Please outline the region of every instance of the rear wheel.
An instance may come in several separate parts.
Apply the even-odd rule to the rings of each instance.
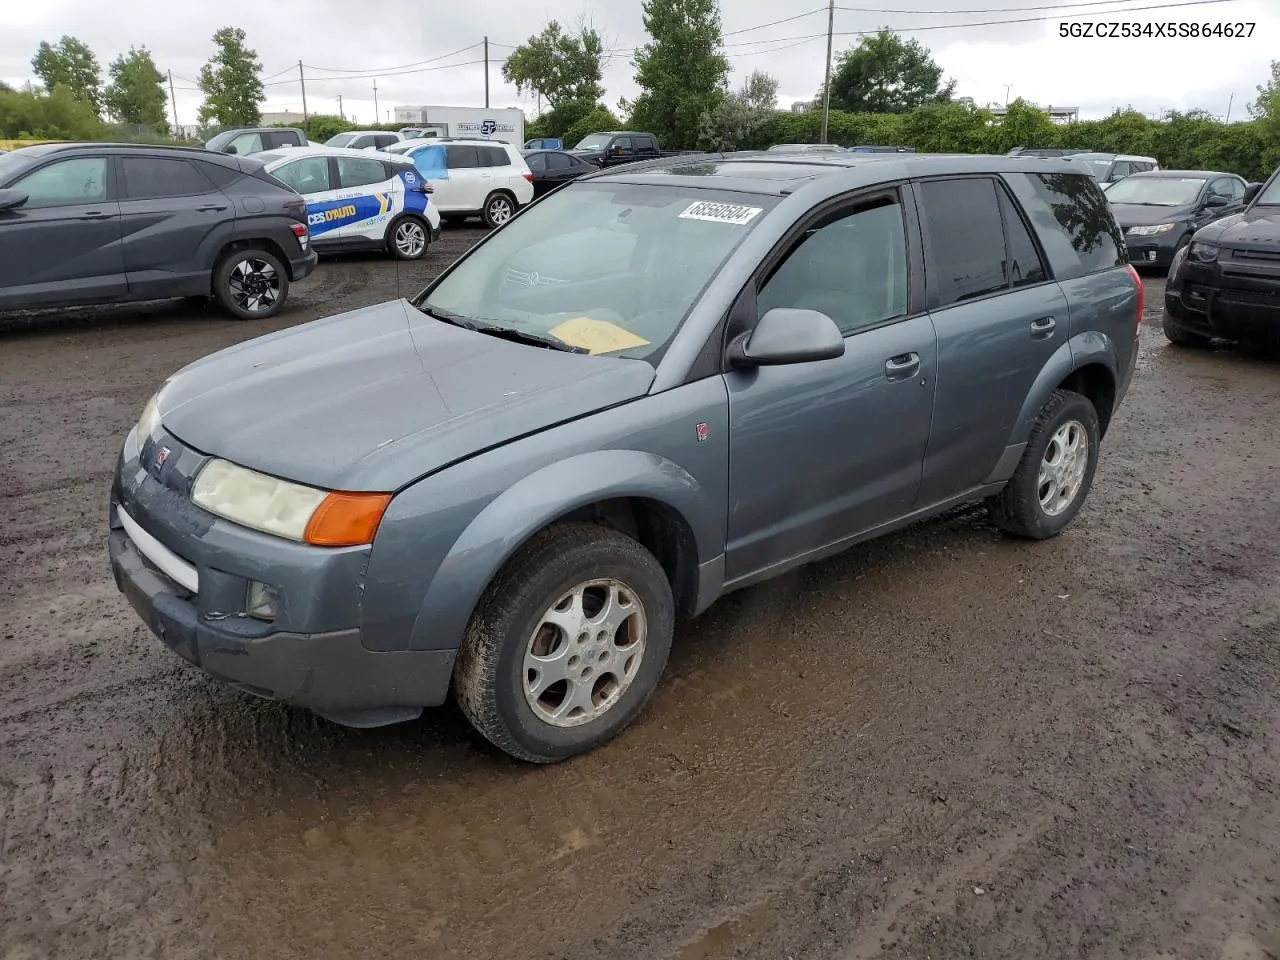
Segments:
[[[501,226],[510,220],[516,211],[515,202],[510,195],[503,192],[496,192],[487,197],[482,213],[483,220],[486,226],[492,229]]]
[[[238,319],[266,319],[278,313],[287,298],[289,283],[287,271],[281,261],[273,254],[261,248],[235,250],[223,258],[215,269],[213,285],[214,295],[223,309]]]
[[[420,260],[426,253],[429,242],[429,234],[427,224],[421,219],[411,215],[402,215],[392,222],[387,232],[387,242],[390,253],[399,260]]]
[[[1189,330],[1179,324],[1167,309],[1163,313],[1162,327],[1166,338],[1174,345],[1190,348],[1207,348],[1211,342],[1211,338]]]
[[[473,615],[455,667],[455,690],[460,706],[475,728],[497,747],[522,760],[549,764],[592,749],[614,737],[637,717],[659,681],[670,648],[674,626],[674,603],[666,573],[653,555],[633,539],[613,529],[594,524],[566,523],[553,526],[534,537],[495,579]]]

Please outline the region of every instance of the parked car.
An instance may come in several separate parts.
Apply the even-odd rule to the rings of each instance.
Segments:
[[[916,153],[915,147],[897,146],[860,145],[851,148],[851,152],[858,153]]]
[[[124,441],[110,497],[109,553],[117,585],[166,646],[215,677],[260,695],[308,707],[338,723],[369,726],[410,719],[455,692],[466,716],[496,746],[525,761],[555,762],[608,741],[636,718],[660,680],[678,619],[698,614],[720,597],[964,502],[986,499],[1000,528],[1031,540],[1056,536],[1084,506],[1108,426],[1133,377],[1143,290],[1095,181],[1069,162],[982,157],[764,159],[758,154],[690,159],[592,174],[557,190],[472,248],[413,299],[378,304],[235,346],[193,363],[166,380]],[[541,274],[506,284],[513,268]],[[591,263],[604,235],[617,241]]]
[[[425,128],[417,127],[402,127],[397,131],[404,140],[416,139],[422,137],[426,131]]]
[[[796,154],[819,153],[842,153],[849,152],[843,147],[833,144],[782,143],[771,146],[765,152],[772,153]]]
[[[1010,156],[1056,158],[1083,154],[1088,151],[1069,148],[1038,148],[1014,147],[1005,155]]]
[[[562,184],[599,169],[594,165],[572,154],[561,150],[526,150],[523,154],[525,162],[531,172],[535,199],[544,195]]]
[[[1106,194],[1113,213],[1125,236],[1129,261],[1137,265],[1167,269],[1177,251],[1190,242],[1192,234],[1202,225],[1243,210],[1248,183],[1234,174],[1209,171],[1153,171],[1133,174],[1113,184]]]
[[[357,150],[366,149],[383,150],[405,139],[400,132],[375,131],[352,131],[336,134],[325,141],[324,146],[331,147],[344,147]]]
[[[471,140],[444,138],[429,138],[394,144],[387,152],[410,158],[433,188],[432,203],[446,222],[459,223],[477,215],[491,228],[503,224],[534,199],[533,175],[520,151],[513,145],[498,140]]]
[[[305,146],[310,143],[303,130],[295,128],[257,127],[259,128],[241,128],[224,131],[216,135],[205,144],[205,149],[225,153],[244,155],[252,155],[268,150],[276,150]]]
[[[344,250],[381,249],[401,260],[415,260],[424,257],[430,244],[440,237],[440,214],[428,200],[432,188],[409,159],[388,154],[344,148],[314,147],[258,155],[269,174],[305,197],[312,245],[318,253]]]
[[[1154,158],[1137,156],[1100,153],[1076,153],[1064,158],[1071,162],[1080,164],[1107,189],[1111,183],[1121,180],[1131,174],[1159,170],[1158,162]]]
[[[1274,172],[1265,184],[1248,185],[1245,210],[1200,228],[1172,260],[1166,284],[1163,330],[1170,342],[1183,347],[1205,347],[1215,337],[1273,349],[1280,345],[1280,209],[1280,180]]]
[[[310,245],[303,197],[270,176],[256,159],[190,148],[101,143],[54,143],[28,147],[0,157],[0,310],[212,295],[227,312],[240,319],[264,319],[278,312],[287,299],[290,284],[310,275],[317,262]]]
[[[523,148],[526,152],[536,150],[564,150],[562,139],[554,138],[539,138],[529,140],[525,143]]]
[[[689,155],[695,151],[665,151],[660,149],[657,139],[653,134],[633,131],[627,132],[614,131],[590,134],[577,143],[572,150],[575,155],[599,167],[608,167],[620,164],[671,156]]]

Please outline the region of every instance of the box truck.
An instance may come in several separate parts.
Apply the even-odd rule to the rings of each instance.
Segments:
[[[406,125],[402,129],[406,136],[423,137],[473,138],[501,140],[521,147],[524,142],[524,114],[519,108],[485,108],[424,105],[420,106],[398,106],[394,108],[394,121]]]

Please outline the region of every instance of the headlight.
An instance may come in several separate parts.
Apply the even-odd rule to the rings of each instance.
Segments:
[[[136,426],[138,439],[140,445],[161,426],[161,417],[158,410],[158,392],[147,401],[143,409]]]
[[[211,459],[199,472],[192,487],[191,501],[209,512],[240,525],[295,541],[321,546],[353,546],[371,543],[382,516],[391,499],[391,494],[330,492],[275,478],[221,459]]]
[[[1211,263],[1217,260],[1219,251],[1219,247],[1215,244],[1203,242],[1192,242],[1188,251],[1188,259],[1198,262],[1205,263]]]
[[[1175,228],[1176,223],[1165,223],[1161,224],[1129,227],[1128,233],[1135,236],[1151,236],[1169,232]]]

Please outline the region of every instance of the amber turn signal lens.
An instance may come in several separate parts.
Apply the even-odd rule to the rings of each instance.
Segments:
[[[316,509],[306,527],[304,538],[307,543],[318,546],[334,547],[363,545],[371,543],[381,519],[392,498],[390,494],[332,492],[328,494]]]

